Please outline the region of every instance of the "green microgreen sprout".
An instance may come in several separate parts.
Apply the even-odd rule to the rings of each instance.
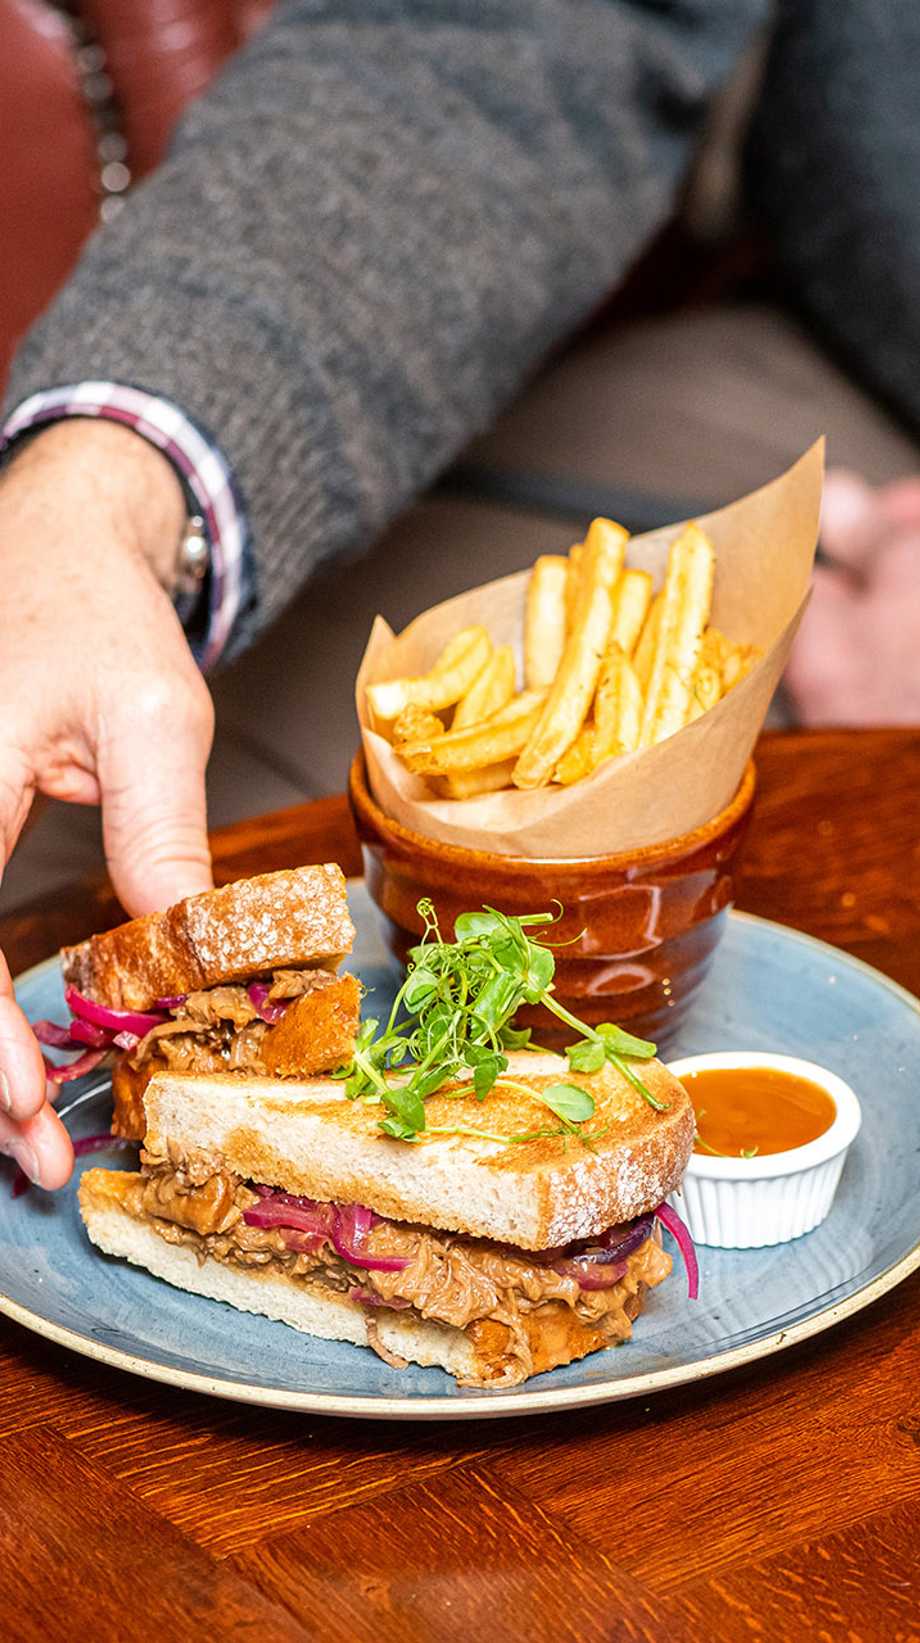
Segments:
[[[554,996],[555,958],[550,944],[526,932],[555,923],[562,911],[510,916],[489,907],[460,915],[455,922],[453,943],[443,940],[433,903],[427,898],[417,904],[424,927],[419,942],[409,951],[407,976],[396,995],[387,1021],[369,1020],[362,1024],[351,1061],[332,1075],[344,1081],[347,1097],[381,1105],[387,1110],[379,1129],[396,1140],[415,1141],[423,1134],[469,1134],[508,1144],[551,1136],[576,1137],[590,1147],[606,1130],[591,1134],[580,1127],[595,1113],[594,1098],[577,1083],[555,1083],[542,1091],[520,1084],[529,1098],[543,1102],[559,1120],[558,1127],[509,1137],[472,1126],[426,1126],[425,1099],[439,1090],[484,1101],[499,1081],[507,1087],[508,1051],[533,1048],[530,1031],[510,1024],[523,1004],[542,1005],[582,1037],[566,1051],[572,1072],[592,1073],[610,1061],[656,1111],[668,1110],[647,1088],[626,1060],[652,1059],[657,1047],[609,1023],[589,1027],[564,1008]],[[462,1078],[460,1090],[443,1089]]]

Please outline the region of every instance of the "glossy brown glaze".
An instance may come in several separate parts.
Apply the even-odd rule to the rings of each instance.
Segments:
[[[735,861],[748,824],[755,787],[754,767],[749,765],[734,801],[708,824],[674,841],[636,852],[579,860],[539,861],[463,849],[416,834],[385,815],[369,792],[363,758],[359,753],[351,768],[349,795],[364,854],[365,875],[370,894],[384,913],[389,944],[401,962],[424,926],[416,907],[422,896],[431,898],[446,933],[459,913],[488,905],[510,914],[542,911],[561,903],[562,913],[552,935],[556,950],[556,996],[573,1013],[591,1025],[611,1019],[666,1047],[705,977],[733,898]],[[572,1038],[546,1010],[526,1008],[518,1014],[518,1024],[532,1026],[549,1047]]]
[[[81,1359],[0,1318],[0,1634],[17,1642],[198,1643],[206,1637],[333,1643],[452,1643],[455,1638],[542,1643],[915,1643],[918,1622],[920,1489],[920,1273],[846,1324],[756,1366],[670,1393],[548,1419],[412,1427],[305,1417],[239,1407],[147,1382]],[[768,735],[757,747],[759,793],[738,888],[738,905],[834,941],[920,991],[920,864],[914,796],[920,791],[920,731]],[[344,797],[245,823],[214,837],[219,878],[337,858],[353,872],[361,861]],[[0,937],[14,973],[120,915],[109,890],[82,885],[0,920]]]

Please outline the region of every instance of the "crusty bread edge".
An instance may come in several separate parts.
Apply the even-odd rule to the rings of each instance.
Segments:
[[[190,992],[305,962],[334,971],[352,949],[356,933],[347,906],[345,877],[338,864],[325,862],[234,881],[187,898],[160,913],[147,914],[60,951],[64,983],[114,1009],[148,1010],[159,997]],[[246,921],[254,918],[278,934],[271,953],[254,957],[248,946]],[[308,878],[309,890],[306,899],[294,893]],[[315,926],[308,935],[303,933],[305,922]]]
[[[256,1268],[240,1268],[208,1258],[201,1264],[191,1246],[169,1244],[149,1225],[122,1208],[92,1179],[110,1173],[95,1169],[84,1174],[79,1191],[80,1209],[90,1240],[106,1254],[121,1258],[184,1291],[233,1306],[236,1310],[261,1315],[318,1338],[368,1346],[367,1318],[361,1306],[310,1283]],[[482,1370],[472,1342],[462,1330],[382,1309],[373,1314],[378,1338],[389,1351],[423,1367],[441,1367],[454,1376],[466,1380]]]
[[[502,1149],[494,1143],[449,1137],[415,1146],[374,1134],[363,1134],[335,1120],[343,1099],[341,1085],[324,1079],[293,1081],[156,1073],[145,1091],[148,1151],[166,1156],[170,1140],[184,1152],[201,1150],[233,1173],[321,1200],[363,1203],[390,1218],[538,1250],[590,1237],[656,1207],[679,1184],[693,1146],[694,1114],[686,1090],[658,1063],[644,1063],[643,1073],[660,1093],[670,1091],[672,1105],[642,1133],[607,1150],[570,1149],[555,1168],[544,1167],[526,1175],[483,1166]],[[329,1100],[306,1105],[305,1094],[328,1090]]]

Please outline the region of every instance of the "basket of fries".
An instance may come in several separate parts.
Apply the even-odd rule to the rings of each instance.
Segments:
[[[640,863],[686,860],[691,842],[734,810],[757,735],[787,658],[807,598],[819,520],[824,447],[820,441],[779,479],[722,510],[633,538],[611,519],[596,519],[568,553],[542,555],[531,568],[471,590],[420,615],[398,637],[378,616],[355,685],[364,759],[352,780],[352,795],[364,839],[390,832],[389,850],[420,862],[435,879],[446,847],[451,863],[445,891],[470,862],[488,860],[506,886],[532,867],[548,895],[565,903],[573,868],[607,863],[607,881],[634,882]],[[617,938],[648,954],[658,938],[631,928]],[[594,945],[605,960],[622,958],[599,934]],[[395,923],[416,928],[403,905]],[[730,883],[720,891],[723,907],[732,895]]]

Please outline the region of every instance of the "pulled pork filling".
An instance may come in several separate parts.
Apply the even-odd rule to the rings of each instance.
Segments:
[[[208,1258],[245,1267],[275,1267],[294,1280],[307,1279],[372,1309],[413,1310],[418,1317],[468,1332],[475,1346],[495,1357],[495,1374],[468,1380],[467,1385],[512,1385],[545,1368],[628,1338],[645,1289],[666,1277],[672,1264],[652,1235],[617,1268],[618,1278],[608,1287],[583,1287],[577,1278],[549,1265],[553,1252],[534,1253],[416,1225],[393,1222],[374,1216],[360,1243],[361,1265],[356,1268],[325,1239],[289,1227],[248,1225],[244,1215],[266,1202],[265,1193],[204,1158],[164,1158],[141,1152],[143,1173],[130,1179],[129,1212],[149,1222],[166,1242],[193,1247],[201,1262]],[[388,1362],[401,1362],[381,1344],[369,1317],[368,1341]],[[364,1263],[390,1260],[399,1270],[380,1270]],[[568,1267],[576,1250],[566,1250]]]
[[[271,1027],[256,1007],[245,985],[223,985],[189,994],[173,1012],[171,1019],[152,1029],[129,1054],[129,1065],[139,1068],[152,1059],[176,1072],[211,1072],[218,1057],[229,1071],[254,1072],[260,1070],[262,1044]],[[338,978],[325,970],[279,970],[272,973],[267,994],[267,1004],[282,1005],[335,984]]]

